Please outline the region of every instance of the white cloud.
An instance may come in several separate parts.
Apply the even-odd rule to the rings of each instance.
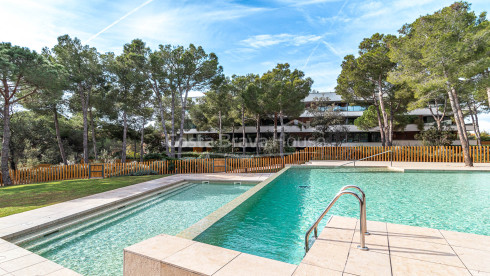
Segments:
[[[132,15],[118,24],[117,28],[112,28],[94,40],[97,46],[105,46],[115,39],[124,39],[127,41],[137,37],[147,41],[151,47],[155,47],[159,44],[171,44],[186,45],[192,42],[206,47],[215,42],[218,35],[222,35],[218,26],[258,13],[269,10],[265,8],[252,7],[236,4],[216,2],[203,4],[199,3],[184,3],[177,5],[173,2],[168,2],[154,1],[143,10]]]
[[[273,61],[264,61],[260,63],[261,66],[265,68],[271,68],[275,67],[277,63]]]
[[[305,69],[308,64],[311,58],[317,49],[319,47],[320,43],[317,43],[317,44],[310,53],[307,58],[302,68]]]
[[[80,11],[85,11],[86,7],[77,4],[67,0],[64,4],[65,9],[61,9],[62,2],[54,0],[49,0],[41,2],[32,0],[17,1],[11,0],[2,0],[0,11],[0,37],[2,41],[7,41],[13,44],[30,48],[39,51],[44,47],[55,45],[57,36],[69,33],[85,33],[82,31],[78,30],[68,23],[80,20],[80,13],[73,12],[71,8],[76,7]]]
[[[215,25],[235,20],[268,10],[268,8],[257,7],[242,5],[220,0],[215,0],[208,2],[182,2],[162,0],[138,0],[137,4],[129,0],[114,2],[110,1],[88,0],[81,1],[73,0],[1,0],[0,19],[0,40],[11,42],[16,45],[27,46],[38,51],[46,46],[51,47],[55,44],[58,36],[65,34],[80,38],[84,44],[88,42],[102,52],[110,51],[119,52],[124,44],[135,38],[141,38],[153,46],[160,44],[177,44],[186,45],[192,42],[206,46],[206,42],[212,43],[215,34],[220,32],[220,28]]]
[[[329,43],[324,41],[321,42],[334,54],[341,59],[343,59],[344,56],[335,48]]]
[[[101,34],[109,29],[123,20],[127,17],[136,12],[140,9],[152,2],[155,0],[148,0],[143,3],[135,8],[131,10],[118,19],[107,26],[97,33],[93,35],[88,39],[87,38],[86,43],[90,42],[92,40]]]
[[[253,36],[241,41],[241,44],[254,48],[260,48],[267,47],[279,44],[284,44],[289,45],[298,46],[306,44],[320,40],[323,37],[315,35],[295,35],[283,33],[283,34],[272,35],[268,34],[262,35],[257,35]]]
[[[352,21],[353,19],[349,17],[345,16],[341,16],[335,15],[337,16],[327,17],[317,17],[315,21],[317,23],[325,24],[329,23],[331,24],[335,22],[343,23],[347,23]]]
[[[278,2],[282,3],[283,4],[287,4],[293,6],[303,6],[319,4],[335,2],[339,2],[342,0],[279,0]]]

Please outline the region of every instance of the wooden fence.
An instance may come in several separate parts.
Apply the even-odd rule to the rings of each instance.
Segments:
[[[311,160],[356,160],[379,154],[365,161],[390,161],[392,157],[394,162],[463,162],[462,148],[458,146],[440,147],[410,146],[379,147],[363,146],[354,147],[313,147],[304,149],[283,157],[228,158],[212,159],[199,159],[156,161],[124,163],[111,163],[97,164],[97,170],[92,170],[92,177],[101,177],[105,178],[128,175],[140,171],[154,170],[159,174],[179,174],[212,173],[218,172],[235,173],[276,172],[288,164],[302,164]],[[75,165],[43,167],[28,169],[11,170],[10,175],[15,185],[74,179],[88,179],[91,172],[90,164],[79,164]],[[475,163],[490,162],[490,147],[471,146],[471,154]],[[382,153],[391,150],[392,152]]]

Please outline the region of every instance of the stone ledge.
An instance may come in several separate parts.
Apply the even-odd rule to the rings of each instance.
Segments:
[[[155,237],[129,247],[124,250],[124,276],[130,276],[143,275],[147,276],[174,275],[203,275],[207,276],[216,275],[222,276],[231,275],[275,275],[280,276],[293,274],[298,266],[290,264],[215,246],[189,240],[182,238],[164,234]]]
[[[0,275],[13,275],[26,276],[37,275],[35,276],[44,275],[81,275],[77,273],[29,251],[7,241],[0,239]]]

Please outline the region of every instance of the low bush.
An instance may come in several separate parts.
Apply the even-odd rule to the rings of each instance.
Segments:
[[[149,153],[143,156],[145,157],[143,158],[145,161],[152,160],[164,160],[168,159],[167,155],[163,153]]]
[[[160,174],[156,171],[152,170],[141,170],[133,172],[132,172],[126,175],[129,176],[139,176],[152,175],[156,175]]]

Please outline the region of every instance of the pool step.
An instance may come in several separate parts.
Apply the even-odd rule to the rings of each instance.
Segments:
[[[57,233],[46,239],[39,240],[39,242],[30,244],[24,248],[29,249],[38,246],[46,242],[50,242],[55,239],[59,239],[67,235],[72,235],[73,232],[79,232],[88,233],[116,221],[122,217],[127,216],[128,213],[133,213],[149,207],[148,204],[153,205],[185,191],[200,184],[196,184],[189,183],[179,186],[157,193],[149,198],[144,199],[134,202],[129,202],[116,207],[109,210],[79,219],[71,221],[57,227],[50,228],[44,231],[35,233],[37,234],[20,237],[12,241],[17,244],[25,244],[44,236],[49,236],[56,231]],[[73,239],[79,235],[75,235],[69,239]]]

